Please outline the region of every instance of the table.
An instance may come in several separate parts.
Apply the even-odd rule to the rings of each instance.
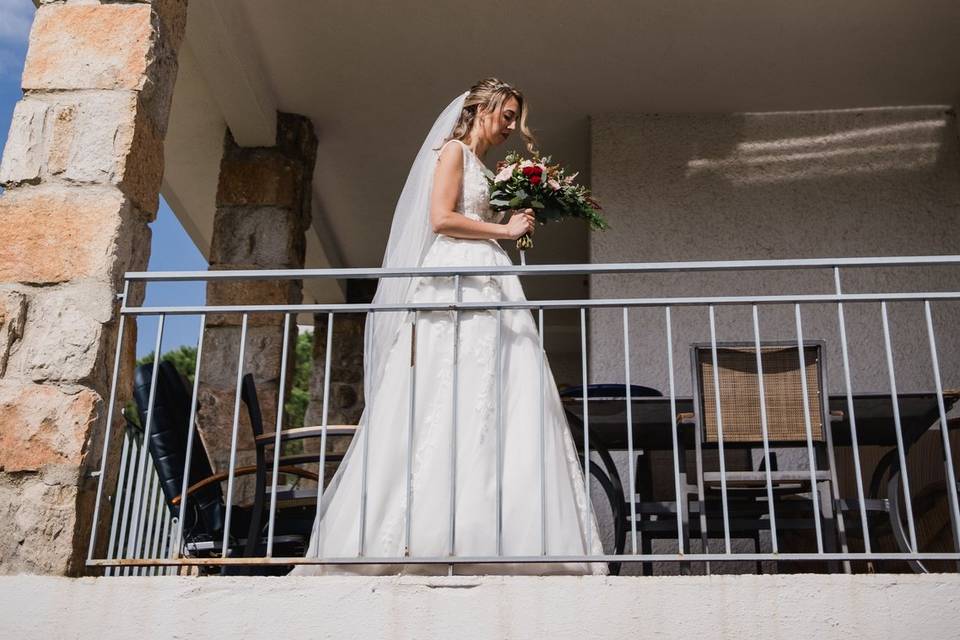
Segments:
[[[590,471],[608,495],[614,514],[618,553],[622,552],[626,537],[625,514],[628,507],[617,469],[610,451],[627,451],[626,402],[622,385],[620,395],[588,396],[589,434],[590,449],[598,454],[603,466],[591,462]],[[889,515],[894,536],[901,550],[908,553],[909,545],[898,512],[902,491],[892,399],[889,393],[864,393],[853,395],[853,405],[859,446],[886,446],[890,449],[881,460],[872,476],[867,497],[875,500],[878,496],[882,477],[889,468],[891,472],[887,494],[890,501]],[[669,397],[633,397],[631,402],[633,450],[635,454],[644,451],[673,451],[673,429],[677,425],[678,456],[694,446],[695,431],[691,423],[677,422]],[[936,393],[905,393],[897,395],[905,456],[913,444],[940,419]],[[831,395],[829,399],[831,443],[835,446],[852,446],[847,395]],[[583,400],[581,391],[579,396],[566,395],[562,400],[573,437],[582,456],[583,444]],[[693,401],[688,397],[675,398],[676,415],[694,412]],[[944,393],[945,408],[948,412],[960,398],[960,393]],[[846,510],[859,510],[859,504],[853,500],[854,507]]]

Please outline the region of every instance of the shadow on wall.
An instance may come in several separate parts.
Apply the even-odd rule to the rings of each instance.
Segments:
[[[740,132],[746,139],[733,145],[733,149],[723,157],[700,157],[691,159],[687,164],[687,177],[713,174],[721,176],[737,186],[852,176],[859,174],[892,171],[908,171],[926,168],[936,163],[951,113],[944,107],[923,108],[908,107],[868,110],[817,112],[798,122],[803,123],[793,135],[784,136],[777,132],[787,113],[753,113],[741,115],[742,125]],[[883,114],[884,124],[871,123],[865,116],[871,112]],[[855,122],[851,123],[847,117],[838,122],[837,114],[852,114]]]

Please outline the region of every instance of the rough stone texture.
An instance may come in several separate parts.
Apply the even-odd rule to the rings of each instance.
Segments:
[[[37,291],[31,296],[26,316],[26,326],[19,346],[9,361],[10,375],[37,382],[50,381],[79,382],[96,385],[95,377],[104,373],[99,370],[107,365],[102,359],[113,354],[101,348],[105,332],[115,333],[116,327],[112,322],[115,290],[107,283],[80,281]]]
[[[249,304],[291,304],[299,303],[303,297],[299,282],[276,280],[233,280],[211,281],[207,288],[207,305]],[[258,313],[248,315],[248,326],[282,326],[283,313]],[[232,325],[240,325],[242,318],[240,314],[211,314],[206,322],[209,327]]]
[[[60,575],[77,573],[80,551],[74,544],[74,534],[76,530],[79,477],[77,467],[72,465],[48,465],[35,472],[0,472],[0,574],[41,573]]]
[[[124,192],[136,207],[151,214],[156,213],[163,168],[162,136],[144,110],[137,108],[138,94],[133,91],[95,91],[46,94],[27,97],[18,104],[15,110],[4,161],[0,168],[0,182],[7,187],[38,182],[41,178],[61,178],[69,184],[115,184]]]
[[[147,81],[146,73],[152,52],[153,30],[150,5],[137,3],[83,6],[43,5],[37,11],[31,33],[31,40],[24,68],[22,83],[24,89],[142,89]]]
[[[309,119],[289,114],[278,114],[277,146],[266,148],[240,148],[227,131],[219,179],[210,261],[210,269],[303,268],[305,252],[305,234],[310,222],[310,193],[317,142]],[[233,418],[241,319],[239,314],[209,316],[204,338],[201,378],[204,382],[199,419],[199,430],[215,469],[224,470],[228,461]],[[283,314],[249,314],[243,372],[253,374],[266,430],[274,430],[282,354]],[[207,286],[207,300],[210,305],[299,303],[301,299],[302,282],[266,281],[212,281]],[[252,438],[244,407],[238,429],[238,458],[240,465],[251,459]],[[288,364],[292,372],[296,330],[290,332]],[[241,501],[249,496],[249,483],[242,482],[237,493]]]
[[[45,463],[80,465],[85,442],[85,437],[100,417],[102,401],[98,394],[84,387],[69,388],[52,385],[39,385],[0,381],[0,469],[7,472],[38,471]]]
[[[364,406],[363,381],[363,349],[365,314],[344,314],[335,316],[331,360],[330,401],[328,405],[328,424],[357,424]],[[313,357],[313,373],[310,386],[310,401],[305,417],[306,424],[321,424],[324,387],[327,327],[327,314],[317,314],[315,318]]]
[[[298,187],[301,182],[303,170],[298,160],[284,157],[274,153],[258,153],[254,152],[243,156],[223,166],[220,176],[218,191],[219,202],[224,205],[252,205],[265,206],[272,205],[288,208],[296,206],[299,195]]]
[[[163,140],[176,72],[176,55],[185,23],[186,0],[160,0],[148,3],[43,3],[36,13],[23,78],[26,97],[17,105],[0,168],[0,182],[7,188],[0,201],[0,284],[0,297],[0,571],[75,574],[84,571],[84,557],[92,523],[96,482],[90,473],[100,465],[108,389],[116,340],[115,299],[124,271],[145,269],[151,239],[147,223],[156,211],[163,166]],[[136,328],[128,322],[119,381],[120,406],[130,386]],[[108,488],[115,477],[118,447],[111,447],[105,479]],[[103,503],[98,530],[109,524],[109,504]],[[134,290],[129,301],[135,304],[143,292]],[[111,439],[123,435],[115,423]]]
[[[304,242],[290,225],[299,222],[292,220],[287,209],[271,206],[232,207],[219,209],[215,215],[214,226],[230,227],[231,233],[214,234],[210,254],[211,262],[224,265],[249,265],[255,267],[291,267],[303,263]]]
[[[110,187],[96,187],[71,189],[43,185],[9,190],[0,199],[0,226],[5,240],[0,244],[0,281],[45,285],[56,284],[79,279],[95,279],[119,286],[123,271],[131,264],[144,261],[144,242],[135,240],[133,234],[148,234],[145,220],[133,211],[120,192]]]
[[[10,289],[0,290],[0,379],[5,375],[10,352],[16,342],[21,338],[26,317],[27,301],[23,293]]]

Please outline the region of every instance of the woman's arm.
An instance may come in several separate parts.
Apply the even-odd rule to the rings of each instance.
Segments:
[[[532,210],[513,216],[507,224],[500,224],[470,219],[461,213],[454,210],[463,176],[463,151],[458,143],[445,146],[441,154],[435,170],[433,189],[431,196],[430,221],[434,233],[465,239],[515,239],[533,230],[533,221]]]

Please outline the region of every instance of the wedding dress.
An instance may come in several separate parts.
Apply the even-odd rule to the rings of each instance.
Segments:
[[[497,473],[498,415],[500,411],[502,464],[502,556],[539,556],[545,548],[546,556],[576,556],[603,554],[595,517],[585,498],[583,475],[549,364],[544,356],[544,397],[540,395],[540,351],[537,327],[529,309],[501,311],[500,372],[497,376],[497,311],[460,311],[456,407],[455,557],[497,556]],[[453,386],[455,327],[454,311],[418,311],[414,341],[411,337],[414,314],[406,310],[385,359],[379,385],[369,390],[363,422],[322,500],[307,557],[356,558],[360,551],[361,496],[364,485],[367,495],[362,556],[370,558],[445,557],[450,555],[451,472],[454,399]],[[423,260],[423,267],[501,266],[513,263],[495,240],[466,240],[437,234]],[[464,143],[453,139],[446,143],[462,147],[463,177],[456,210],[471,219],[496,222],[502,215],[490,211],[486,175],[493,175]],[[545,563],[453,564],[456,574],[607,574],[606,563],[549,563]],[[465,276],[461,276],[461,299],[466,302],[525,301],[517,276]],[[293,574],[446,574],[448,565],[429,564],[299,565]],[[414,280],[410,302],[451,302],[455,300],[454,277],[424,277]],[[544,495],[542,516],[539,477],[541,409],[543,413]],[[411,436],[410,412],[411,374],[414,378],[415,398]],[[408,462],[410,510],[407,524]],[[411,344],[416,352],[411,368]],[[363,480],[364,448],[367,461]]]

